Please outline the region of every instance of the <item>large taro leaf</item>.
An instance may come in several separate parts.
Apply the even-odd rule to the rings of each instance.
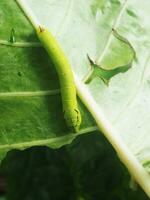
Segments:
[[[69,59],[76,76],[76,83],[79,95],[94,117],[98,125],[118,152],[120,158],[125,163],[129,170],[149,195],[150,193],[150,179],[147,173],[143,170],[142,165],[149,171],[149,120],[150,116],[149,112],[149,72],[148,68],[149,60],[149,24],[148,20],[150,3],[147,1],[125,0],[105,0],[101,2],[98,0],[64,0],[60,1],[46,0],[42,1],[38,0],[26,0],[32,11],[42,23],[48,27],[57,38]],[[0,34],[1,40],[1,47],[0,51],[1,57],[1,97],[0,101],[1,105],[1,121],[0,125],[1,135],[1,156],[10,149],[15,148],[21,149],[35,145],[47,145],[55,148],[71,142],[76,136],[68,133],[67,129],[64,124],[60,98],[57,90],[59,86],[54,69],[45,52],[39,45],[31,26],[17,6],[16,1],[2,0],[0,2],[1,30]],[[120,73],[112,77],[108,86],[100,79],[95,76],[89,84],[85,85],[83,81],[89,70],[90,64],[87,58],[87,53],[93,61],[109,70],[132,63],[132,67],[124,73]],[[80,134],[88,132],[95,129],[93,120],[82,105],[83,121]],[[125,48],[118,48],[118,41],[114,37],[112,29],[115,31],[130,44]],[[12,27],[15,31],[15,39],[16,43],[13,44],[7,41],[12,41]],[[136,54],[136,57],[131,56],[130,51],[131,45]],[[117,66],[111,65],[115,62]]]
[[[22,149],[37,145],[46,145],[55,148],[57,148],[72,141],[77,136],[69,132],[65,124],[63,117],[61,101],[59,90],[59,84],[56,72],[47,55],[42,48],[35,35],[34,30],[15,1],[3,0],[0,3],[0,77],[0,123],[0,157],[4,156],[8,150],[15,149]],[[89,132],[96,129],[94,121],[83,105],[79,101],[82,115],[83,115],[83,121],[81,129],[78,134]],[[14,45],[10,40],[12,36],[12,28],[14,32],[15,41]]]
[[[150,1],[122,0],[108,0],[100,2],[99,0],[68,0],[56,1],[46,0],[42,1],[38,0],[17,0],[20,2],[26,2],[32,10],[28,13],[28,17],[32,18],[31,13],[35,15],[41,23],[48,27],[56,37],[64,50],[70,61],[76,78],[76,84],[79,96],[92,114],[100,128],[114,147],[120,157],[134,177],[147,193],[150,197],[150,179],[149,174],[150,148],[150,138],[149,134],[150,128],[149,124],[150,112],[149,64],[149,52],[150,42],[149,38],[150,28],[148,19],[150,11]],[[89,83],[85,85],[84,80],[90,68],[90,64],[88,59],[87,54],[96,65],[107,70],[111,70],[123,66],[129,66],[125,73],[118,73],[114,76],[110,75],[109,86],[105,84],[106,82],[101,75],[97,75],[98,71]],[[125,48],[120,48],[113,33],[114,31],[128,44]],[[104,77],[108,80],[108,75]],[[21,7],[26,10],[24,6]]]

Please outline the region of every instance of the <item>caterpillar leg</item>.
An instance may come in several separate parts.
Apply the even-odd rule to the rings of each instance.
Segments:
[[[80,127],[81,121],[81,115],[79,110],[78,109],[74,109],[72,110],[68,110],[64,111],[64,117],[66,121],[67,125],[70,129],[71,130],[74,132],[78,132]]]

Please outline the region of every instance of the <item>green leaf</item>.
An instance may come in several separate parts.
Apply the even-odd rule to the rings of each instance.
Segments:
[[[117,152],[120,158],[133,176],[150,197],[150,187],[149,166],[144,164],[150,159],[150,138],[149,133],[150,129],[149,122],[150,114],[149,110],[150,106],[149,83],[149,53],[150,41],[149,39],[150,27],[147,21],[150,11],[150,2],[146,2],[133,0],[108,0],[104,2],[104,10],[101,6],[95,7],[93,13],[93,4],[100,2],[95,0],[69,1],[63,0],[58,2],[27,0],[27,3],[33,12],[28,13],[28,17],[32,18],[34,14],[42,24],[48,27],[50,31],[54,34],[70,60],[75,75],[77,88],[79,96],[88,109],[92,114],[96,121],[100,129],[111,143]],[[125,50],[121,58],[122,63],[126,64],[125,60],[132,61],[132,68],[125,73],[120,73],[112,77],[108,87],[99,79],[95,79],[87,85],[82,82],[89,69],[90,65],[86,55],[88,54],[92,60],[97,61],[101,64],[102,58],[106,58],[105,63],[109,63],[109,56],[111,52],[118,56],[119,48],[113,49],[113,44],[114,37],[112,29],[117,31],[121,37],[125,38],[130,43],[136,54],[136,59],[129,59],[129,57],[133,58],[132,50],[129,47],[129,52]]]
[[[0,58],[1,56],[0,65],[0,78],[1,82],[0,87],[0,111],[1,115],[0,126],[0,158],[4,157],[7,152],[12,149],[22,149],[37,145],[46,145],[54,148],[58,148],[65,144],[70,143],[77,135],[70,133],[67,128],[63,117],[59,87],[59,83],[56,72],[47,55],[37,40],[34,30],[15,1],[8,1],[0,1],[0,13],[1,17],[0,30]],[[78,134],[88,133],[89,132],[96,129],[94,121],[80,101],[80,109],[84,119],[82,125],[81,130]],[[11,30],[15,30],[15,34]]]
[[[149,165],[146,165],[145,171],[143,167],[149,161],[150,155],[149,120],[150,116],[149,107],[150,98],[149,91],[149,52],[150,42],[149,37],[150,29],[148,19],[150,11],[150,2],[146,1],[126,0],[107,0],[103,2],[103,6],[99,5],[99,0],[63,0],[59,1],[41,0],[23,0],[19,2],[26,2],[31,9],[30,19],[34,13],[41,23],[48,27],[55,36],[67,55],[74,71],[77,89],[81,100],[92,114],[99,127],[116,150],[120,158],[134,177],[150,197],[150,190]],[[14,148],[21,149],[36,145],[45,145],[57,148],[72,141],[78,135],[69,134],[64,122],[63,117],[60,95],[58,93],[59,86],[56,73],[45,52],[37,41],[33,28],[18,7],[16,1],[2,0],[0,6],[1,21],[0,26],[1,30],[0,35],[1,43],[6,45],[1,46],[0,53],[1,60],[0,67],[1,72],[0,75],[1,82],[0,89],[0,109],[1,113],[0,132],[0,143],[1,155],[3,155],[9,150]],[[125,49],[123,57],[119,56],[117,43],[113,43],[114,37],[112,29],[116,30],[119,35],[129,41],[136,53],[136,60],[133,61],[132,68],[125,73],[120,73],[112,77],[108,88],[101,79],[95,79],[87,85],[82,81],[87,73],[90,66],[87,56],[88,54],[92,60],[100,62],[105,58],[104,66],[111,66],[109,62],[110,52],[120,57],[119,63],[126,64],[126,61],[132,61],[132,51],[128,48],[129,52]],[[80,107],[83,117],[83,121],[80,134],[86,133],[96,129],[95,124],[90,115],[82,104]],[[12,28],[14,28],[16,42],[12,44],[9,40]],[[114,45],[110,44],[116,44],[117,48],[113,49]]]
[[[5,197],[0,197],[0,200],[6,200]]]

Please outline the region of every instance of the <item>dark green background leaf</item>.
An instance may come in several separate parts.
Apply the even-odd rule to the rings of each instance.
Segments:
[[[77,200],[80,196],[85,200],[134,200],[132,199],[141,200],[148,200],[148,199],[140,188],[135,192],[131,190],[129,186],[130,177],[125,168],[120,162],[113,149],[103,136],[97,132],[92,133],[94,134],[88,134],[84,136],[80,136],[71,144],[56,150],[49,149],[44,147],[36,147],[22,151],[11,151],[3,162],[1,167],[8,181],[8,200],[49,200],[49,199],[54,200]]]

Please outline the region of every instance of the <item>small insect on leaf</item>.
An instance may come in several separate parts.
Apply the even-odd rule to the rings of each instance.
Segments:
[[[16,42],[15,33],[15,29],[13,27],[11,30],[9,42],[10,40],[11,43],[15,43]]]
[[[84,81],[86,83],[87,83],[91,82],[94,78],[98,77],[107,85],[108,85],[111,78],[116,75],[120,73],[123,73],[127,71],[132,67],[132,63],[135,58],[135,52],[129,41],[124,38],[121,36],[113,29],[112,31],[113,37],[113,38],[108,50],[107,51],[103,56],[103,57],[100,62],[100,64],[96,64],[98,63],[92,61],[90,57],[88,55],[88,58],[90,65],[91,68],[88,74],[85,76]]]

